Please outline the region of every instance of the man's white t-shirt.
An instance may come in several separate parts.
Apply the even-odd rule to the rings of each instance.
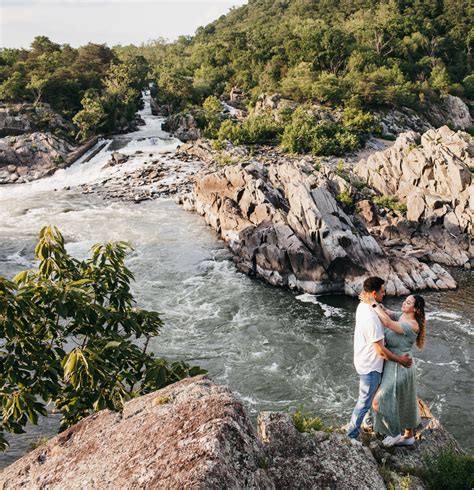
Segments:
[[[360,375],[375,371],[382,372],[383,368],[384,359],[376,354],[373,343],[384,339],[384,328],[379,318],[371,306],[364,303],[360,303],[357,308],[356,313],[356,323],[354,335],[354,363],[356,370]]]

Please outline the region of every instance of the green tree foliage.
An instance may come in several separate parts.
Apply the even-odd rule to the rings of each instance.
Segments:
[[[230,120],[225,120],[220,127],[217,136],[218,141],[228,140],[235,145],[251,144],[274,143],[279,137],[282,131],[281,126],[269,116],[265,115],[251,115],[245,119],[243,123]]]
[[[210,95],[220,96],[236,85],[243,89],[253,100],[264,91],[280,92],[295,100],[327,103],[333,105],[358,104],[365,108],[385,106],[421,105],[428,98],[435,100],[440,93],[459,93],[460,84],[472,71],[472,55],[474,47],[474,31],[471,20],[474,16],[473,3],[450,0],[340,0],[336,2],[309,0],[252,0],[210,24],[198,29],[194,38],[184,37],[172,44],[161,40],[138,47],[122,47],[122,52],[139,52],[149,61],[159,88],[157,101],[171,104],[174,110],[180,110],[188,103],[200,104]]]
[[[213,96],[209,96],[203,103],[204,117],[205,120],[204,125],[204,136],[211,138],[215,138],[220,127],[222,120],[222,105],[217,97]]]
[[[101,100],[97,93],[92,90],[88,90],[81,102],[83,109],[76,114],[73,118],[73,122],[79,129],[78,137],[82,140],[85,140],[94,135],[97,131],[101,129],[107,117]]]
[[[102,409],[121,410],[126,400],[156,390],[185,377],[200,374],[202,370],[179,361],[169,362],[148,352],[149,339],[159,334],[162,324],[159,314],[136,307],[130,288],[133,275],[125,265],[125,259],[130,247],[124,241],[92,246],[90,259],[80,261],[73,258],[66,251],[62,235],[54,227],[44,227],[40,234],[35,253],[39,262],[39,269],[21,272],[11,282],[0,276],[0,336],[2,347],[0,354],[0,447],[6,448],[5,432],[22,433],[27,422],[36,424],[40,415],[47,415],[46,405],[50,403],[62,414],[61,426],[62,430],[91,413]]]
[[[113,50],[104,45],[90,43],[75,49],[68,45],[58,45],[44,36],[38,36],[33,40],[30,50],[0,49],[0,100],[10,102],[18,102],[47,103],[72,122],[77,113],[82,112],[76,119],[82,122],[87,118],[89,127],[95,118],[85,117],[83,102],[87,94],[92,90],[99,94],[102,106],[108,115],[104,123],[101,117],[97,119],[100,125],[85,131],[83,127],[78,129],[81,137],[86,133],[96,133],[101,129],[113,132],[121,125],[131,120],[139,106],[140,94],[148,79],[149,65],[146,59],[138,53],[125,56],[120,61]]]
[[[291,153],[311,153],[318,156],[342,155],[362,147],[370,133],[374,130],[373,123],[373,116],[356,109],[346,109],[343,115],[342,122],[338,123],[319,119],[309,108],[302,106],[295,110],[289,123],[285,126],[281,142],[281,146],[284,151]]]

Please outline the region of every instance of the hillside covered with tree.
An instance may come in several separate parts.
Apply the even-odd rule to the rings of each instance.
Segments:
[[[472,54],[474,46],[474,7],[470,3],[456,0],[251,0],[247,5],[234,9],[214,22],[198,29],[194,37],[180,37],[177,42],[169,44],[159,40],[140,47],[129,46],[116,49],[119,54],[129,53],[142,54],[149,61],[158,89],[158,101],[176,107],[188,102],[200,103],[210,95],[222,95],[236,85],[250,94],[254,101],[261,92],[277,92],[300,101],[312,100],[333,105],[349,105],[369,108],[384,106],[406,106],[417,108],[427,99],[434,99],[440,94],[447,93],[474,98],[474,82]]]

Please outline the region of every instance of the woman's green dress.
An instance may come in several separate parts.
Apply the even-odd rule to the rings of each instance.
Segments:
[[[393,436],[401,434],[404,429],[417,427],[420,422],[417,400],[415,377],[416,368],[414,361],[410,368],[404,367],[397,362],[385,361],[383,373],[378,395],[379,405],[379,411],[374,413],[374,431]],[[412,357],[412,348],[417,336],[408,323],[402,321],[401,325],[404,331],[404,336],[385,328],[385,337],[386,347],[396,355],[408,354]]]

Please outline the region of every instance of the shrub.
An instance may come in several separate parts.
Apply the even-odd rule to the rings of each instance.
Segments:
[[[267,143],[273,141],[282,133],[282,129],[276,121],[270,115],[257,115],[255,116],[250,116],[244,121],[242,125],[246,135],[247,141],[248,144]]]
[[[220,141],[229,140],[232,144],[237,145],[241,145],[245,143],[246,139],[243,129],[241,124],[231,120],[225,120],[221,125],[217,133],[217,139]]]
[[[338,196],[338,201],[344,206],[350,208],[353,206],[353,201],[350,195],[347,191],[342,191]]]
[[[470,99],[474,99],[474,73],[471,74],[464,78],[462,83],[464,88],[465,95]]]
[[[221,124],[222,120],[221,111],[222,113],[222,105],[217,97],[213,96],[209,96],[203,103],[203,123],[204,129],[203,133],[205,137],[210,138],[215,138],[217,134]]]
[[[350,109],[346,111],[342,124],[328,121],[318,121],[314,115],[305,107],[300,107],[294,111],[289,123],[285,127],[281,144],[283,150],[292,153],[311,153],[317,156],[341,156],[347,153],[361,148],[373,127],[373,117],[369,114],[365,114],[356,109]]]
[[[312,148],[313,132],[313,128],[316,123],[314,116],[305,108],[301,106],[296,109],[292,114],[290,122],[285,126],[281,142],[281,146],[284,151],[291,153],[306,153],[310,152]]]
[[[427,460],[428,474],[427,479],[428,487],[433,490],[471,490],[474,486],[474,456],[470,454],[460,454],[447,450]]]
[[[323,103],[330,103],[336,105],[341,103],[346,95],[348,87],[347,86],[343,79],[331,73],[322,72],[312,86],[312,96]]]
[[[398,211],[404,213],[407,211],[407,207],[405,203],[399,202],[397,197],[391,196],[381,196],[379,197],[374,197],[373,201],[377,206],[395,211]]]
[[[61,430],[96,411],[106,409],[120,411],[126,400],[161,388],[180,379],[205,372],[198,367],[191,367],[180,361],[170,363],[147,352],[149,340],[159,334],[162,324],[159,314],[136,307],[131,291],[132,272],[125,266],[125,258],[131,247],[123,242],[92,246],[90,259],[80,261],[73,258],[66,252],[63,237],[55,227],[46,227],[41,230],[35,252],[39,263],[38,270],[22,271],[11,282],[0,276],[0,342],[2,346],[0,354],[0,448],[5,449],[7,445],[3,432],[21,433],[28,422],[36,424],[40,415],[47,416],[46,404],[51,403],[56,411],[62,413]]]
[[[323,430],[323,424],[321,418],[312,416],[310,413],[304,411],[304,407],[299,407],[294,413],[292,417],[293,422],[297,430],[302,433],[306,432],[317,431]]]
[[[217,136],[218,140],[222,141],[227,139],[235,145],[266,143],[271,142],[278,138],[281,132],[281,128],[270,116],[264,115],[249,116],[243,123],[228,120],[224,121],[217,132]]]

